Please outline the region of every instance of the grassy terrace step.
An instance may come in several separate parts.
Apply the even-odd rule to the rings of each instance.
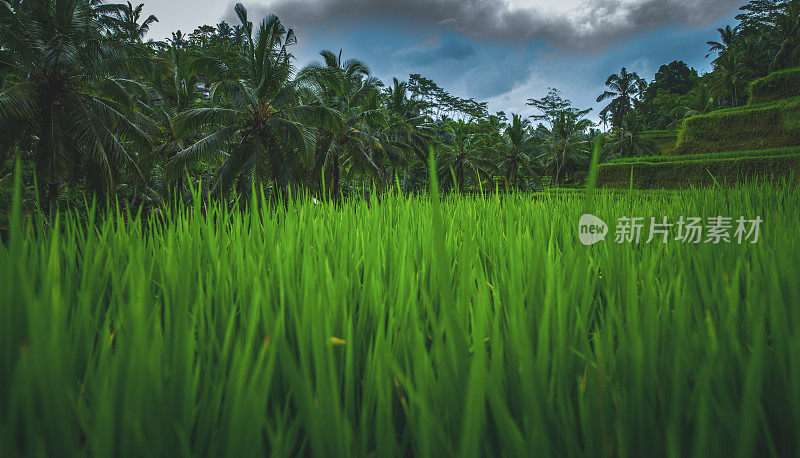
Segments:
[[[689,118],[684,121],[677,140],[676,154],[701,154],[737,150],[788,147],[800,145],[800,98],[793,98],[774,103],[769,103],[716,111],[709,114]]]
[[[800,96],[800,68],[794,68],[773,73],[767,76],[754,81],[748,86],[749,104],[755,104],[774,101],[796,97]]]
[[[643,137],[650,139],[656,143],[661,153],[666,154],[672,151],[675,147],[678,135],[678,131],[674,130],[658,130],[654,131],[642,132]]]
[[[800,147],[745,151],[683,156],[657,156],[622,159],[600,165],[597,185],[608,188],[627,188],[631,186],[642,189],[667,189],[710,186],[716,184],[731,184],[766,178],[771,180],[775,180],[791,176],[800,177]]]
[[[800,155],[800,146],[789,147],[733,151],[698,154],[682,155],[659,155],[639,157],[632,157],[620,158],[609,161],[600,165],[642,163],[653,163],[678,162],[729,159],[737,158],[762,157],[792,155]]]

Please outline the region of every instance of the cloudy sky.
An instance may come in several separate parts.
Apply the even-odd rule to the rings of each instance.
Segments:
[[[388,83],[394,75],[405,80],[409,73],[421,73],[455,95],[488,101],[490,110],[529,114],[534,113],[525,103],[528,98],[544,96],[549,86],[558,88],[578,106],[600,109],[594,100],[602,92],[606,77],[624,66],[650,80],[661,64],[680,58],[702,72],[708,69],[705,42],[716,38],[715,28],[729,23],[744,0],[255,0],[243,1],[253,22],[270,13],[276,13],[286,25],[295,29],[299,41],[293,50],[299,67],[316,59],[320,49],[343,50],[343,58],[356,57],[366,62],[374,74]],[[220,0],[170,0],[146,4],[145,12],[159,16],[160,23],[154,24],[148,38],[163,39],[176,29],[189,33],[199,24],[214,24],[223,19],[235,25],[234,3]]]

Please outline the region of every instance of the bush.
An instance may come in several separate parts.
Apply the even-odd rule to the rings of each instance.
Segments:
[[[793,68],[773,73],[765,77],[755,80],[748,85],[749,104],[755,104],[775,101],[800,96],[800,68]]]
[[[692,117],[685,120],[679,133],[675,154],[700,154],[738,150],[800,146],[800,98],[764,105],[717,111],[709,114]]]
[[[668,154],[675,148],[678,132],[674,130],[661,130],[657,131],[653,131],[643,132],[642,136],[655,142],[661,154]]]
[[[681,189],[685,188],[711,186],[717,183],[724,185],[732,185],[749,181],[766,179],[770,181],[775,181],[785,177],[793,176],[795,180],[800,176],[800,151],[795,153],[776,155],[758,154],[734,156],[719,155],[715,157],[694,158],[673,156],[674,160],[667,160],[662,157],[649,158],[645,157],[635,161],[622,161],[603,164],[599,167],[598,186],[608,188],[627,188],[632,185],[635,189]]]

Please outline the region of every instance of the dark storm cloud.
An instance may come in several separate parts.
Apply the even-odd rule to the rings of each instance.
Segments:
[[[550,5],[559,3],[543,0],[531,0],[523,6],[512,6],[505,0],[268,0],[245,3],[256,18],[267,13],[275,13],[288,25],[299,28],[315,24],[335,24],[339,22],[389,18],[417,23],[427,23],[451,29],[476,39],[528,40],[536,38],[544,38],[554,43],[574,48],[593,49],[616,39],[641,30],[667,24],[700,25],[713,20],[730,11],[742,1],[736,0],[595,0],[574,1],[574,7],[553,9]]]
[[[400,50],[394,53],[394,57],[402,62],[414,65],[439,64],[443,61],[451,60],[462,61],[469,59],[477,54],[477,48],[475,44],[470,41],[456,39],[449,36],[442,39],[440,43],[432,45],[423,45]]]
[[[477,67],[466,76],[466,91],[470,96],[475,97],[481,100],[501,95],[510,91],[518,84],[522,82],[529,77],[529,73],[527,69],[521,66],[520,68],[511,70],[507,64],[501,65],[488,65]]]

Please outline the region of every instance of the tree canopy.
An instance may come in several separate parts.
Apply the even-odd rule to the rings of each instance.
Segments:
[[[255,18],[240,4],[235,5],[236,24],[199,25],[189,34],[176,29],[165,42],[145,41],[149,27],[159,19],[147,13],[143,4],[77,0],[14,0],[0,5],[0,178],[10,170],[10,161],[18,157],[29,172],[28,190],[37,189],[43,210],[53,216],[59,206],[88,195],[147,210],[172,201],[201,198],[234,199],[257,190],[273,197],[299,191],[319,193],[321,197],[383,189],[399,184],[406,193],[426,188],[428,151],[434,149],[439,176],[447,189],[530,189],[545,185],[577,185],[586,173],[590,143],[596,134],[588,109],[577,107],[558,90],[550,87],[544,97],[527,99],[533,115],[490,113],[487,102],[454,94],[417,72],[386,84],[373,76],[366,62],[347,56],[346,50],[322,50],[319,61],[298,69],[292,51],[297,39],[294,31],[274,15]],[[754,0],[742,7],[735,23],[718,29],[719,38],[706,43],[713,70],[702,75],[678,59],[661,66],[651,82],[625,68],[607,78],[605,91],[596,100],[606,104],[598,114],[604,128],[610,127],[605,151],[610,155],[641,155],[654,151],[644,132],[675,127],[683,118],[745,103],[747,84],[769,72],[800,65],[798,38],[800,0]]]

